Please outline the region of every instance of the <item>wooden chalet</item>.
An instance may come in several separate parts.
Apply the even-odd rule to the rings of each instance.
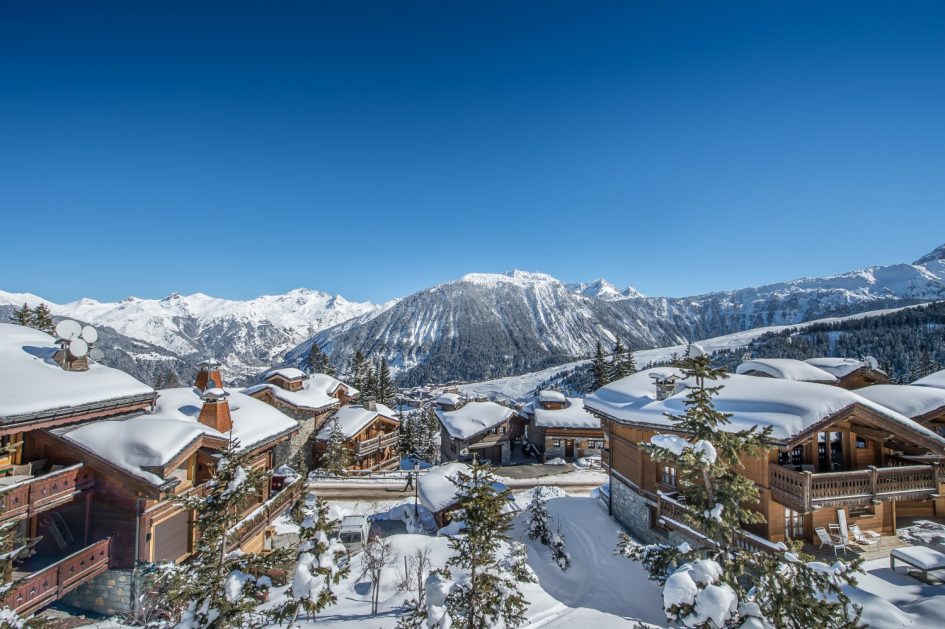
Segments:
[[[64,350],[57,346],[57,340],[43,332],[11,324],[0,324],[0,522],[16,525],[16,544],[31,545],[34,554],[16,564],[13,574],[2,575],[6,580],[17,579],[21,583],[4,595],[2,604],[26,616],[74,592],[114,566],[120,543],[114,536],[93,526],[94,516],[101,510],[101,496],[106,482],[85,459],[66,452],[50,451],[44,447],[49,429],[65,429],[81,422],[133,416],[150,409],[158,396],[154,390],[127,374],[87,360],[63,360]]]
[[[449,406],[438,403],[435,413],[441,425],[441,456],[444,461],[470,461],[474,459],[490,461],[494,465],[506,465],[510,462],[512,443],[524,435],[524,424],[513,409],[488,401],[480,402],[460,402],[458,406]]]
[[[455,462],[434,467],[427,470],[419,477],[417,490],[419,503],[432,513],[437,528],[443,528],[452,522],[455,512],[462,507],[458,497],[458,487],[456,483],[459,473],[470,474],[470,469],[466,464]],[[505,491],[507,487],[502,483],[496,482],[492,485],[498,494]],[[518,511],[514,499],[510,496],[508,510]]]
[[[526,426],[527,441],[538,449],[542,460],[561,458],[568,460],[583,457],[600,456],[604,448],[605,435],[599,418],[585,410],[582,398],[568,398],[558,391],[539,391],[535,400],[525,406],[520,413],[529,420]]]
[[[314,460],[319,463],[327,448],[336,419],[352,458],[352,464],[346,469],[350,472],[369,472],[399,468],[400,454],[398,445],[399,437],[399,422],[395,417],[395,412],[384,405],[366,401],[364,405],[346,406],[335,412],[322,427],[313,441]]]
[[[945,455],[945,439],[902,414],[840,387],[789,380],[734,375],[717,383],[723,387],[714,400],[717,410],[731,413],[730,430],[771,426],[776,446],[763,457],[743,459],[744,475],[756,483],[761,500],[751,507],[763,514],[768,522],[750,528],[743,541],[749,547],[760,547],[789,538],[813,541],[816,529],[838,521],[838,509],[863,529],[894,535],[898,514],[905,508],[911,515],[919,507],[929,514],[945,515],[941,492],[938,463]],[[685,506],[675,499],[677,476],[673,465],[653,461],[639,447],[658,434],[677,434],[665,413],[683,413],[686,384],[679,373],[662,369],[643,371],[613,383],[585,398],[585,407],[600,418],[609,443],[603,458],[611,478],[606,500],[613,516],[645,540],[665,540],[670,532],[686,537],[686,528],[679,525]],[[657,382],[676,381],[672,395],[658,392]]]
[[[804,360],[781,358],[761,358],[748,360],[738,366],[736,370],[737,374],[796,381],[835,385],[845,389],[852,390],[876,384],[886,384],[890,381],[888,375],[879,370],[872,358],[861,360],[846,358],[837,358],[823,357]]]
[[[244,389],[244,393],[271,405],[297,421],[300,429],[294,437],[276,449],[276,459],[278,463],[294,462],[300,453],[304,453],[307,465],[312,463],[310,457],[312,450],[310,441],[336,410],[351,403],[358,394],[358,390],[327,374],[307,374],[296,368],[281,368],[265,373],[263,383]]]
[[[219,452],[233,440],[250,455],[252,468],[267,470],[273,469],[273,449],[299,430],[296,422],[268,405],[235,390],[221,388],[219,373],[214,379],[202,368],[197,379],[204,386],[214,386],[203,391],[198,387],[160,390],[152,412],[52,429],[38,438],[38,451],[51,460],[81,460],[96,476],[96,506],[87,523],[93,537],[112,539],[110,568],[130,572],[142,564],[165,561],[184,562],[193,554],[195,533],[192,512],[183,509],[177,500],[183,496],[202,493],[217,467]],[[271,521],[288,508],[301,490],[301,481],[287,482],[283,476],[273,476],[270,483],[261,489],[257,499],[246,504],[230,546],[248,551],[263,551],[271,539]]]

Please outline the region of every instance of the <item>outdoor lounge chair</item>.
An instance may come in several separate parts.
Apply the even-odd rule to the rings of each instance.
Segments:
[[[844,554],[846,554],[847,547],[844,540],[831,536],[824,527],[819,527],[814,530],[821,542],[820,547],[821,548],[826,545],[831,546],[836,557],[838,548],[843,550]]]
[[[849,528],[851,534],[854,542],[859,545],[871,546],[879,543],[880,535],[873,531],[869,531],[865,534],[859,527],[857,524],[852,524]]]

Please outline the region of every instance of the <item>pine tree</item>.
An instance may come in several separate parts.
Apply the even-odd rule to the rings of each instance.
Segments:
[[[10,316],[10,321],[13,323],[24,326],[32,327],[33,317],[33,313],[28,304],[24,303],[21,308],[14,308]]]
[[[53,319],[52,314],[49,309],[44,303],[39,303],[32,311],[31,321],[30,326],[49,334],[55,334],[55,323]]]
[[[529,538],[538,541],[544,545],[549,545],[552,534],[548,526],[548,522],[550,515],[547,509],[542,487],[538,486],[533,491],[532,498],[527,507],[527,516],[526,525]]]
[[[328,519],[328,505],[319,497],[312,506],[306,505],[304,498],[300,498],[292,510],[302,516],[293,579],[285,594],[285,601],[271,611],[271,618],[279,623],[287,621],[290,629],[301,615],[311,617],[329,606],[337,603],[337,597],[331,586],[336,586],[348,575],[349,566],[339,567],[338,563],[346,554],[346,548],[335,538],[331,536],[339,523]]]
[[[423,452],[421,458],[432,465],[437,465],[440,461],[440,424],[438,419],[432,406],[427,406],[422,413],[421,420],[425,427],[426,438]]]
[[[350,365],[348,378],[352,386],[357,389],[363,394],[366,388],[366,378],[368,367],[368,363],[362,351],[357,349]]]
[[[206,494],[183,497],[178,501],[186,510],[193,511],[196,530],[201,532],[195,541],[195,554],[185,565],[161,564],[153,569],[152,580],[159,584],[169,602],[181,611],[180,623],[184,626],[198,628],[251,627],[264,625],[265,619],[256,609],[272,584],[265,574],[289,561],[289,552],[285,549],[273,551],[265,555],[229,549],[235,546],[234,531],[247,504],[257,496],[260,485],[268,479],[269,472],[251,468],[248,455],[240,450],[237,442],[231,442],[221,453],[214,478],[206,483]]]
[[[376,400],[377,384],[375,373],[373,367],[368,363],[365,373],[363,386],[361,390],[361,394],[358,401],[363,404],[365,402],[371,400]]]
[[[401,456],[414,456],[418,455],[417,442],[418,438],[416,422],[413,416],[409,415],[405,417],[402,417],[398,429],[398,446]]]
[[[593,389],[596,390],[606,386],[610,381],[610,369],[604,355],[602,344],[599,340],[596,345],[595,354],[591,365],[593,377]]]
[[[348,467],[352,464],[352,458],[351,453],[345,442],[345,437],[341,429],[340,423],[337,417],[332,420],[330,433],[326,449],[322,454],[321,461],[321,467],[330,474],[339,475],[345,475]]]
[[[453,481],[458,487],[457,496],[460,507],[459,517],[465,524],[464,534],[451,537],[448,543],[453,553],[442,574],[451,579],[451,568],[459,568],[469,572],[469,577],[453,585],[446,599],[446,607],[454,625],[475,629],[491,627],[502,621],[508,628],[524,624],[527,602],[519,590],[519,583],[534,582],[535,577],[526,564],[523,544],[512,541],[509,534],[513,514],[506,509],[510,490],[497,491],[494,487],[495,478],[488,465],[474,462],[469,472],[460,472]],[[510,549],[505,559],[499,556],[503,546]]]
[[[928,350],[924,350],[920,355],[917,367],[916,368],[916,379],[922,378],[942,370],[942,365],[934,359],[932,355]]]
[[[620,551],[644,564],[652,579],[664,586],[664,604],[669,620],[690,626],[740,626],[748,615],[760,616],[774,627],[856,627],[860,619],[840,585],[854,582],[852,575],[861,562],[854,562],[850,570],[835,568],[828,573],[810,566],[793,553],[753,553],[741,549],[735,544],[744,526],[763,522],[765,517],[744,507],[758,502],[758,492],[753,482],[739,473],[742,456],[757,457],[771,449],[770,428],[728,431],[729,415],[716,410],[712,400],[722,387],[718,382],[728,376],[723,370],[710,367],[710,358],[693,345],[689,357],[682,360],[684,377],[693,383],[685,399],[686,413],[678,416],[670,415],[674,431],[688,436],[688,440],[674,435],[657,435],[641,447],[654,461],[670,461],[676,467],[679,489],[688,508],[684,525],[704,535],[703,542],[694,548],[686,544],[641,546],[625,535],[621,536]],[[717,611],[699,602],[714,597],[733,601],[730,614],[726,607],[722,618]],[[696,595],[710,587],[713,591],[703,598]]]
[[[320,349],[317,343],[313,342],[307,359],[307,364],[309,373],[319,373],[326,374],[331,376],[335,376],[335,370],[330,360],[329,356]]]
[[[627,376],[626,369],[625,355],[626,351],[622,344],[619,335],[616,339],[609,371],[609,380],[612,382]]]
[[[570,554],[567,550],[565,537],[561,529],[559,522],[556,528],[556,532],[552,534],[548,545],[551,553],[552,558],[562,571],[566,571],[571,566],[571,558]]]
[[[635,361],[634,353],[628,350],[625,354],[623,371],[625,375],[625,377],[633,374],[638,371]]]
[[[391,407],[396,405],[396,399],[397,391],[393,383],[388,364],[385,358],[381,358],[378,363],[375,387],[375,400],[379,403]]]

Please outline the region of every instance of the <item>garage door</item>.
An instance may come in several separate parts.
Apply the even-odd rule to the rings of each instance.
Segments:
[[[176,561],[190,553],[190,538],[191,532],[189,512],[184,510],[178,514],[160,522],[153,527],[153,561]]]

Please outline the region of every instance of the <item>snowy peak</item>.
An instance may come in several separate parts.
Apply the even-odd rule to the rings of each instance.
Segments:
[[[602,278],[589,283],[571,283],[566,285],[570,291],[590,297],[607,301],[615,301],[633,298],[641,298],[645,296],[634,288],[629,287],[622,291],[617,288],[606,280]]]
[[[945,260],[945,243],[932,251],[921,257],[912,263],[915,265],[924,265],[936,261]]]
[[[458,282],[475,284],[489,286],[500,284],[512,284],[522,286],[528,286],[538,284],[560,284],[560,281],[550,275],[542,273],[530,272],[513,269],[500,274],[480,273],[470,273],[463,276]]]

